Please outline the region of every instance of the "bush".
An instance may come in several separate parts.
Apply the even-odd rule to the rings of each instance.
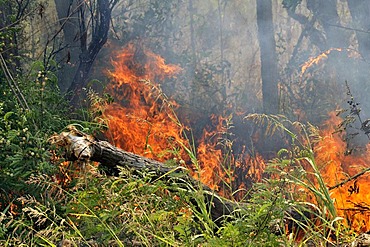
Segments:
[[[0,147],[2,151],[0,153],[0,179],[2,180],[1,189],[1,208],[3,209],[16,198],[20,195],[29,194],[36,196],[38,194],[37,189],[33,186],[28,185],[24,182],[33,174],[50,174],[55,172],[55,168],[50,161],[50,156],[49,145],[47,145],[48,139],[52,133],[61,131],[68,121],[67,116],[68,107],[59,93],[56,83],[56,77],[49,71],[45,71],[41,63],[35,63],[31,70],[30,74],[26,77],[19,76],[8,82],[8,84],[2,83],[0,89],[2,93],[0,105]],[[11,80],[2,76],[4,80]]]

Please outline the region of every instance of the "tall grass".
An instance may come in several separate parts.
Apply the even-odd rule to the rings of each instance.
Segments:
[[[320,171],[320,166],[325,166],[316,162],[313,146],[320,138],[317,128],[308,123],[306,125],[296,122],[292,122],[282,116],[272,116],[261,114],[255,114],[247,117],[258,123],[266,126],[266,130],[270,135],[278,131],[287,135],[290,139],[291,146],[287,149],[283,149],[278,152],[277,157],[270,162],[267,172],[277,180],[283,181],[286,202],[290,205],[284,219],[291,222],[292,227],[289,230],[290,237],[295,239],[295,243],[300,246],[310,243],[316,246],[325,246],[329,243],[334,245],[348,241],[349,237],[349,229],[345,225],[345,220],[337,215],[337,211],[334,200],[332,199],[328,188]]]

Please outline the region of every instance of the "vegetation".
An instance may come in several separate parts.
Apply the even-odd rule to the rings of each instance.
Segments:
[[[26,181],[27,185],[38,188],[40,194],[30,192],[16,199],[22,210],[16,211],[9,206],[4,209],[1,220],[3,243],[6,247],[18,244],[51,246],[63,239],[76,245],[103,244],[114,246],[138,245],[157,246],[192,246],[200,244],[207,246],[286,246],[310,243],[319,246],[329,243],[342,244],[353,240],[343,219],[337,216],[335,207],[318,169],[308,136],[318,132],[311,125],[308,131],[302,125],[300,131],[307,133],[301,143],[299,136],[288,130],[281,119],[263,115],[250,115],[256,121],[268,121],[272,129],[287,132],[296,143],[291,150],[281,150],[277,158],[272,161],[267,170],[271,177],[255,185],[250,189],[241,209],[224,224],[218,226],[210,219],[209,210],[199,192],[192,189],[190,183],[187,190],[178,190],[178,184],[172,185],[158,179],[152,181],[150,173],[132,177],[130,171],[121,171],[122,177],[108,177],[99,173],[93,164],[89,164],[85,171],[80,173],[67,186],[63,186],[42,171],[32,174]],[[315,198],[316,205],[304,200],[309,194]]]
[[[359,246],[356,236],[370,229],[369,224],[354,217],[369,216],[370,204],[354,201],[351,195],[366,193],[368,165],[367,152],[370,130],[370,119],[364,119],[357,98],[368,94],[369,86],[361,84],[368,78],[367,20],[362,1],[264,1],[195,1],[147,0],[143,1],[103,0],[44,1],[40,0],[0,0],[0,246],[347,246]],[[143,149],[142,155],[150,154],[170,166],[179,166],[200,183],[196,187],[176,173],[176,182],[144,170],[134,171],[122,168],[115,176],[101,169],[100,164],[81,159],[69,160],[64,151],[50,142],[52,136],[65,130],[68,125],[98,138],[113,141],[116,137],[109,125],[112,115],[105,114],[116,107],[122,109],[119,120],[130,118],[150,128],[136,145]],[[339,112],[347,114],[330,133],[341,137],[345,147],[327,159],[320,157],[326,137],[321,136],[329,112],[338,109],[346,97],[350,97],[347,109]],[[213,196],[228,198],[237,210],[221,221],[213,221],[211,207],[204,195],[203,182],[215,189]],[[115,73],[120,72],[119,56],[111,55],[131,46],[132,60],[122,63],[132,71],[122,71],[133,81],[126,81]],[[168,147],[156,154],[150,140],[153,135],[156,142],[165,139]],[[123,111],[127,105],[134,108],[144,105],[148,112],[143,115]],[[335,172],[323,172],[339,156],[341,160]],[[350,208],[341,208],[335,189],[350,204]],[[161,126],[160,135],[156,135],[153,121],[160,115]],[[169,76],[153,73],[162,70],[169,75],[168,68],[176,68],[176,73]],[[127,103],[132,95],[138,95],[139,106]],[[202,154],[212,153],[219,159],[204,161]],[[365,114],[370,101],[364,100],[363,107]],[[159,61],[161,66],[152,68],[152,61]],[[198,151],[203,143],[206,147],[203,153]],[[358,25],[350,28],[340,23]],[[353,83],[343,83],[349,76]],[[250,26],[258,26],[258,30],[251,31]],[[138,77],[138,88],[132,88]],[[242,30],[249,30],[245,38]],[[165,129],[174,126],[176,131]],[[132,129],[137,136],[140,130]]]

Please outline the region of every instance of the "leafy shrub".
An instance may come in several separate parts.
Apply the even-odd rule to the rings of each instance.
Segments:
[[[1,83],[0,88],[2,92],[0,106],[0,147],[2,151],[0,153],[0,179],[2,180],[1,191],[1,207],[3,209],[19,195],[28,194],[36,195],[36,188],[25,184],[25,182],[31,174],[50,174],[55,171],[55,167],[50,163],[50,152],[47,143],[49,136],[54,132],[60,131],[67,124],[66,115],[68,108],[60,94],[56,85],[56,78],[53,73],[49,71],[45,71],[41,63],[35,63],[32,68],[28,76],[24,77],[20,76],[9,81],[9,84]],[[17,99],[22,99],[23,103],[22,106]]]

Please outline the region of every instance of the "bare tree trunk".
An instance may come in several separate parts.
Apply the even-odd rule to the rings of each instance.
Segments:
[[[348,5],[351,13],[353,26],[357,30],[356,33],[360,53],[364,57],[367,62],[370,62],[370,40],[369,36],[370,24],[370,2],[366,0],[348,0]]]
[[[260,48],[261,70],[262,85],[263,105],[264,112],[273,114],[278,112],[279,108],[278,91],[278,75],[277,66],[276,45],[274,35],[273,21],[272,10],[272,4],[271,0],[256,0],[257,8],[257,15],[258,37]]]
[[[196,68],[197,64],[196,45],[195,39],[194,22],[194,14],[195,10],[193,6],[193,0],[189,0],[188,11],[189,11],[190,19],[190,34],[191,52],[191,65],[192,73],[195,73]]]
[[[224,56],[224,31],[223,27],[224,21],[223,5],[222,0],[218,0],[218,8],[219,28],[219,33],[220,53],[220,63],[222,67],[221,78],[220,92],[222,97],[222,102],[226,102],[227,95],[226,90],[226,75],[224,65]]]
[[[62,27],[64,38],[62,45],[65,48],[57,54],[57,59],[61,67],[59,71],[58,78],[58,82],[61,92],[65,93],[70,86],[73,78],[76,72],[79,60],[80,49],[79,44],[80,33],[79,26],[79,21],[77,13],[78,6],[76,1],[54,0],[59,21]]]
[[[189,11],[190,21],[190,26],[189,24],[190,31],[190,35],[191,55],[191,63],[190,67],[189,72],[190,77],[194,79],[192,80],[187,81],[184,83],[190,83],[189,88],[191,91],[189,95],[190,99],[190,102],[195,102],[194,98],[196,97],[197,93],[197,87],[195,84],[195,78],[197,69],[198,61],[196,47],[195,26],[195,22],[194,18],[196,9],[195,9],[193,4],[193,0],[189,0],[188,11]]]
[[[81,53],[79,59],[79,64],[71,85],[68,89],[68,92],[72,93],[70,98],[73,105],[80,101],[79,97],[82,89],[85,85],[90,71],[96,57],[108,38],[108,34],[111,20],[111,13],[118,0],[97,0],[97,8],[95,12],[91,9],[85,8],[84,1],[80,0],[79,10],[80,32],[81,35],[80,42]],[[87,19],[88,14],[91,16],[91,40],[88,45],[88,33],[89,31],[87,26],[89,21]],[[85,13],[87,9],[89,13]]]

